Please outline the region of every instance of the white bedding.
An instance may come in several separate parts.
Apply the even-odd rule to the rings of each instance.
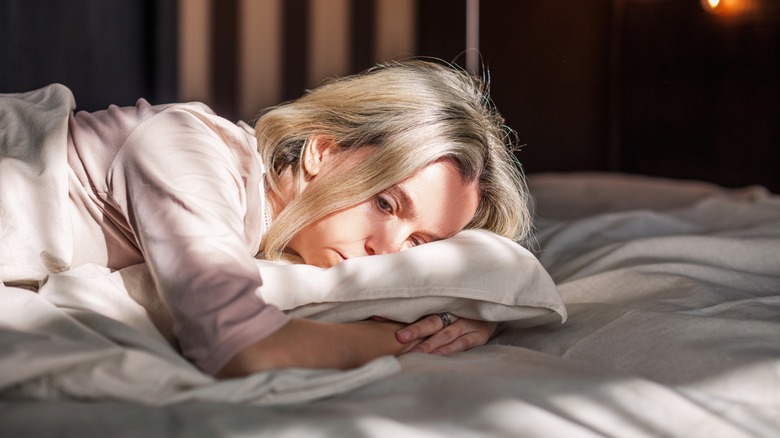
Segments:
[[[143,264],[112,272],[104,267],[88,264],[48,276],[37,292],[0,284],[0,394],[45,401],[63,398],[130,401],[160,406],[190,400],[263,404],[301,403],[337,394],[400,371],[400,366],[394,357],[380,358],[356,370],[279,370],[236,381],[217,381],[195,369],[176,352],[169,314],[157,295],[150,274]],[[428,314],[450,311],[459,316],[491,321],[508,321],[529,326],[565,319],[565,311],[558,290],[537,259],[528,251],[513,242],[485,231],[467,230],[450,239],[398,253],[350,260],[328,270],[310,266],[256,261],[264,283],[258,290],[265,300],[294,316],[337,322],[353,322],[377,316],[410,323]]]
[[[119,434],[151,436],[431,436],[643,436],[774,437],[780,429],[780,198],[756,187],[730,191],[706,184],[614,175],[534,175],[530,181],[539,220],[535,250],[556,283],[569,312],[566,324],[555,321],[530,328],[523,323],[508,323],[503,333],[484,347],[448,357],[410,354],[393,361],[380,360],[361,370],[333,375],[342,389],[320,400],[296,403],[296,397],[326,387],[332,391],[333,379],[322,386],[305,373],[285,377],[284,388],[302,389],[279,394],[267,390],[281,375],[261,375],[224,383],[219,392],[206,394],[185,390],[202,384],[204,377],[175,356],[154,349],[165,343],[141,311],[133,333],[110,319],[76,309],[66,311],[113,340],[116,357],[128,360],[123,371],[141,374],[146,387],[129,381],[115,394],[82,395],[89,401],[69,398],[55,377],[0,393],[0,436],[86,436]],[[79,370],[68,366],[93,351],[73,351],[65,341],[57,351],[43,351],[77,382]],[[132,371],[132,354],[169,363],[182,362],[174,375],[157,372],[154,368]],[[63,338],[91,335],[64,331],[57,321],[41,319],[38,330],[49,338],[61,332]],[[147,396],[151,390],[167,396],[165,407],[135,402],[133,396]],[[24,310],[47,312],[54,304],[30,298]],[[13,338],[23,334],[2,332],[0,350],[5,355]],[[30,358],[26,372],[36,373],[35,355],[27,350],[15,352]],[[9,372],[0,359],[0,381]],[[38,333],[25,333],[33,342]]]

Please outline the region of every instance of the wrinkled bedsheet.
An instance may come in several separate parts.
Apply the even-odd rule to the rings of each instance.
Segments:
[[[48,339],[57,334],[64,340],[90,336],[110,344],[116,361],[132,368],[134,354],[147,363],[150,357],[183,371],[165,374],[167,366],[135,370],[140,381],[119,382],[113,394],[78,394],[90,387],[88,373],[81,388],[61,388],[55,375],[27,387],[17,384],[0,393],[0,436],[83,436],[119,433],[148,436],[466,436],[704,436],[716,437],[775,436],[780,428],[780,198],[756,186],[732,191],[703,183],[606,174],[544,174],[529,178],[538,219],[535,239],[529,244],[555,281],[568,310],[568,320],[531,327],[511,322],[485,347],[446,357],[414,354],[380,360],[347,373],[262,374],[211,385],[209,392],[197,392],[204,377],[162,346],[168,345],[139,307],[134,324],[124,324],[110,317],[111,302],[95,303],[96,309],[63,307],[30,293],[5,288],[26,312],[64,312],[63,320],[41,320],[38,332],[13,332],[13,312],[3,313],[0,350],[5,355],[17,336]],[[68,367],[73,357],[107,352],[73,351],[65,341],[59,351],[15,352],[29,357],[29,374],[36,374],[37,355],[45,354],[77,383],[80,369]],[[157,406],[138,402],[133,396],[158,390],[165,402]],[[340,381],[340,390],[300,398],[321,388],[333,388],[333,381]],[[286,392],[267,391],[284,376]],[[0,382],[9,373],[0,359]]]

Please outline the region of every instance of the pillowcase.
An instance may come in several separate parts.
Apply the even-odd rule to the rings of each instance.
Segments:
[[[555,284],[536,257],[517,243],[484,230],[465,230],[451,238],[426,244],[396,253],[349,259],[328,269],[299,264],[286,264],[257,260],[263,283],[257,293],[263,299],[293,316],[333,322],[350,322],[377,316],[408,323],[430,314],[449,312],[461,317],[487,321],[526,321],[534,324],[566,319],[565,307]]]

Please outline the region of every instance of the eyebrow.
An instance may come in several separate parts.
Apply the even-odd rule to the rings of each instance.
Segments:
[[[398,197],[401,198],[401,202],[404,206],[404,208],[408,215],[413,218],[417,218],[417,211],[416,206],[409,195],[407,191],[398,185],[394,185],[388,190],[395,192]],[[423,231],[432,241],[436,241],[443,240],[444,238],[432,233]]]

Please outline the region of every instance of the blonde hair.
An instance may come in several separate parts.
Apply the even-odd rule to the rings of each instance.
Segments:
[[[413,60],[380,65],[357,75],[334,79],[308,92],[299,99],[270,108],[261,114],[255,125],[259,153],[267,168],[267,188],[278,197],[283,198],[281,180],[283,172],[290,171],[295,179],[303,178],[302,159],[307,143],[315,137],[327,137],[342,151],[353,151],[366,146],[373,147],[369,158],[359,161],[344,172],[326,174],[318,182],[297,193],[278,216],[265,236],[262,245],[263,258],[281,259],[286,246],[301,229],[330,214],[358,204],[410,177],[431,163],[445,159],[454,163],[464,182],[478,181],[480,201],[475,215],[467,227],[486,229],[517,241],[527,238],[531,225],[527,190],[521,168],[513,152],[512,134],[490,100],[485,82],[452,65],[429,61]]]

